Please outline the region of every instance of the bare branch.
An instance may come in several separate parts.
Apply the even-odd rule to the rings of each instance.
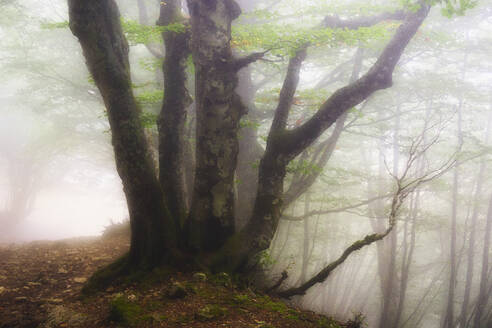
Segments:
[[[354,107],[366,99],[377,90],[384,89],[390,87],[392,83],[392,74],[405,48],[413,37],[429,12],[430,7],[423,4],[418,12],[408,15],[371,69],[362,77],[353,83],[336,91],[320,108],[316,114],[304,124],[287,135],[285,137],[283,149],[286,155],[294,157],[313,142],[343,114],[347,110]]]
[[[266,53],[270,51],[271,50],[267,50],[262,52],[253,53],[247,56],[241,58],[237,58],[234,62],[233,64],[235,72],[236,71],[238,71],[247,66],[263,58]]]
[[[288,278],[288,274],[286,270],[284,270],[281,274],[281,276],[277,282],[271,287],[266,290],[267,293],[274,291],[280,287],[284,281]]]
[[[389,234],[392,230],[394,225],[391,225],[384,233],[378,234],[367,235],[364,239],[358,241],[349,246],[338,259],[331,263],[322,270],[319,273],[302,285],[300,287],[288,289],[284,291],[279,292],[277,295],[284,298],[289,298],[296,295],[304,295],[307,290],[316,284],[322,282],[340,265],[354,252],[377,241],[381,240]]]
[[[275,111],[275,115],[271,126],[270,135],[275,134],[281,131],[285,130],[289,114],[297,88],[299,81],[299,76],[303,61],[304,61],[307,55],[306,47],[304,47],[297,51],[294,57],[290,59],[286,76],[280,93],[280,97],[278,105]]]
[[[393,193],[387,194],[380,196],[375,197],[350,205],[343,207],[333,209],[321,210],[311,211],[301,216],[283,216],[282,219],[289,221],[301,221],[306,218],[317,215],[321,215],[326,214],[343,212],[363,206],[371,203],[377,200],[382,199],[389,198]]]
[[[335,127],[330,137],[320,145],[310,162],[314,166],[321,168],[325,167],[334,151],[337,143],[344,129],[345,123],[349,113],[345,112],[337,121]],[[322,172],[320,169],[319,171],[295,176],[288,190],[284,194],[284,206],[286,206],[294,201],[310,187],[311,187]],[[362,67],[363,57],[363,48],[359,46],[353,58],[354,65],[350,79],[350,82],[355,81],[359,76]]]
[[[369,27],[377,24],[383,21],[388,20],[402,20],[406,18],[407,13],[401,10],[393,12],[388,12],[377,15],[371,16],[364,16],[351,19],[341,19],[337,16],[326,16],[322,23],[322,27],[329,28],[340,28],[344,29],[355,30],[362,27]]]

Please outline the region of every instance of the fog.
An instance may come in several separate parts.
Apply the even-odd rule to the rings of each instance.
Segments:
[[[107,123],[104,119],[104,108],[98,98],[94,96],[94,86],[87,82],[88,77],[76,41],[66,32],[49,31],[41,25],[49,21],[62,21],[66,19],[66,6],[63,2],[42,4],[33,1],[30,8],[36,15],[35,23],[26,25],[23,20],[32,14],[25,7],[5,1],[1,20],[0,65],[3,78],[0,94],[0,217],[2,223],[1,242],[23,242],[37,240],[99,235],[109,223],[125,220],[128,216],[120,179],[115,170]]]
[[[383,233],[391,222],[394,195],[405,195],[392,231],[384,239],[353,254],[325,280],[291,303],[347,321],[360,313],[369,327],[390,328],[414,327],[492,327],[492,277],[490,231],[492,224],[492,4],[482,0],[477,6],[449,19],[435,7],[402,57],[394,74],[392,87],[377,93],[350,111],[309,148],[290,164],[284,188],[285,207],[271,247],[262,260],[265,274],[274,283],[285,270],[289,273],[284,286],[299,286],[338,257],[353,243],[373,233]],[[102,98],[87,70],[79,44],[66,25],[68,17],[65,1],[51,0],[0,0],[0,179],[0,244],[100,235],[106,226],[129,218],[120,177],[116,171],[109,127]],[[272,52],[266,60],[254,64],[248,72],[252,87],[248,89],[250,99],[242,99],[250,108],[249,116],[242,122],[244,141],[251,135],[255,144],[239,145],[250,153],[265,146],[290,53],[286,45],[299,26],[315,29],[326,15],[343,20],[399,8],[399,1],[275,1],[237,1],[248,14],[238,20],[233,30],[235,51],[248,53],[258,48]],[[369,70],[398,24],[386,19],[383,23],[352,34],[347,30],[329,37],[320,34],[312,41],[320,46],[309,51],[287,127],[294,128],[308,120],[332,93]],[[152,50],[163,48],[154,38],[139,40],[135,31],[128,30],[134,90],[147,119],[155,120],[147,125],[148,141],[156,149],[156,118],[162,102],[160,61],[152,56]],[[131,1],[119,0],[118,4],[125,20],[139,20],[138,6]],[[237,224],[240,228],[252,210],[252,205],[240,203],[254,197],[237,197]],[[157,20],[158,7],[148,4],[148,22]],[[238,194],[252,182],[238,177]],[[257,168],[259,156],[246,162],[245,166]],[[475,319],[478,309],[483,312],[480,326]],[[186,136],[194,143],[193,131]]]
[[[39,120],[33,119],[30,112],[20,112],[15,109],[15,104],[9,105],[7,98],[2,109],[1,134],[3,159],[0,163],[2,187],[0,195],[4,227],[2,235],[2,242],[21,242],[44,239],[59,239],[73,237],[99,235],[110,222],[120,222],[128,216],[119,178],[110,162],[105,167],[85,156],[77,153],[75,149],[63,148],[61,143],[52,147],[47,147],[46,142],[57,142],[48,135],[50,127],[43,127]],[[7,223],[18,213],[17,222]]]

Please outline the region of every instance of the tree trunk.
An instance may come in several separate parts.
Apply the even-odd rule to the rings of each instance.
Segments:
[[[112,133],[112,143],[114,148],[117,170],[122,180],[129,211],[132,235],[129,256],[129,264],[137,268],[142,265],[153,266],[162,263],[168,253],[166,251],[176,246],[176,229],[164,203],[162,191],[156,175],[155,168],[139,116],[140,112],[135,100],[132,90],[128,57],[128,45],[121,30],[119,12],[115,0],[69,0],[70,27],[73,33],[80,41],[89,70],[99,89],[105,103]]]
[[[460,316],[460,326],[464,328],[468,319],[468,314],[471,291],[473,281],[474,271],[475,250],[476,238],[476,230],[479,208],[480,208],[478,200],[482,197],[483,176],[485,167],[481,164],[474,197],[475,201],[473,208],[470,226],[470,234],[468,242],[467,263],[465,287],[464,296]],[[462,81],[465,82],[465,76],[467,69],[468,53],[465,53],[462,75]],[[462,95],[460,101],[458,110],[461,112],[464,100]]]
[[[474,327],[479,328],[486,325],[481,325],[484,320],[484,313],[488,300],[489,295],[488,294],[487,289],[489,281],[488,276],[489,272],[489,262],[490,242],[492,230],[492,196],[491,196],[488,209],[483,249],[482,262],[482,266],[480,282],[480,290],[477,302],[474,323]],[[484,144],[488,146],[492,127],[492,109],[489,115]],[[485,171],[486,161],[482,157],[480,165],[480,172]],[[482,179],[481,175],[478,179]]]
[[[243,102],[248,109],[248,114],[244,117],[245,123],[241,126],[239,140],[239,151],[236,175],[238,179],[237,188],[237,199],[235,212],[236,222],[236,229],[239,230],[245,226],[252,215],[258,184],[258,164],[264,152],[263,146],[259,145],[256,125],[258,120],[256,119],[257,113],[257,109],[254,103],[256,89],[253,85],[250,68],[244,68],[238,73],[239,81],[237,91]]]
[[[424,4],[419,11],[408,16],[371,69],[363,76],[346,87],[335,92],[306,123],[293,130],[286,130],[286,121],[290,108],[289,98],[292,99],[293,94],[287,89],[296,88],[300,67],[305,55],[301,50],[292,58],[284,85],[280,95],[280,100],[268,139],[266,152],[260,163],[260,179],[253,217],[249,229],[249,236],[254,238],[249,251],[260,251],[267,248],[278,223],[282,206],[283,180],[285,176],[287,164],[296,156],[305,149],[340,117],[345,111],[359,104],[377,90],[386,88],[391,85],[391,76],[394,68],[403,50],[417,30],[427,15],[430,8]],[[287,101],[283,106],[282,101]]]
[[[450,252],[450,271],[449,286],[447,302],[446,314],[444,322],[444,327],[449,328],[453,328],[455,315],[454,314],[455,292],[457,275],[457,266],[456,261],[457,253],[456,251],[457,247],[456,243],[457,235],[457,218],[459,182],[459,165],[454,168],[453,179],[452,202],[451,225]],[[462,140],[463,137],[461,128],[462,124],[461,107],[461,101],[458,110],[458,130],[457,134],[458,140],[458,152],[461,148]]]
[[[389,252],[389,258],[384,269],[385,272],[382,278],[383,283],[383,303],[380,322],[380,327],[382,328],[390,326],[394,324],[395,316],[394,318],[395,311],[394,302],[395,304],[396,284],[396,255],[398,239],[398,229],[393,229],[389,236],[389,242],[384,243],[386,250],[384,256],[388,256]],[[399,159],[399,140],[400,118],[400,109],[398,106],[396,109],[395,124],[393,134],[393,176],[398,177]]]
[[[492,229],[492,195],[489,202],[487,218],[483,250],[482,261],[482,265],[480,285],[480,290],[477,302],[473,328],[474,327],[477,328],[486,327],[486,323],[484,319],[484,314],[488,300],[489,295],[488,294],[487,288],[489,280],[488,278],[489,270],[489,259],[490,245]]]
[[[301,259],[302,259],[301,265],[301,269],[300,282],[302,284],[306,282],[307,276],[307,272],[309,261],[309,251],[310,247],[311,239],[310,233],[309,218],[306,217],[303,222],[303,243]],[[306,194],[305,199],[304,213],[307,214],[310,209],[310,203],[311,201],[310,194]]]
[[[189,46],[190,38],[189,30],[183,33],[170,31],[163,33],[166,55],[163,63],[164,85],[165,94],[161,112],[158,120],[159,140],[159,179],[168,207],[178,226],[184,225],[187,211],[186,199],[185,168],[184,159],[186,143],[185,137],[186,109],[191,104],[192,100],[186,88],[187,82],[187,61],[191,51]],[[182,22],[181,11],[181,0],[168,0],[165,6],[161,6],[158,24],[163,26]]]
[[[235,231],[234,210],[234,179],[239,147],[238,142],[239,121],[245,110],[235,90],[238,83],[237,76],[238,67],[230,46],[232,21],[240,15],[240,8],[234,0],[201,1],[188,0],[188,6],[190,10],[193,40],[192,50],[196,73],[196,113],[197,117],[196,172],[188,231],[190,248],[208,251],[218,250]]]

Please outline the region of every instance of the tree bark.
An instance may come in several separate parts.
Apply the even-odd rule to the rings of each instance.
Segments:
[[[139,116],[140,112],[132,91],[128,54],[129,48],[121,29],[119,13],[115,0],[69,0],[70,28],[81,44],[88,68],[102,95],[107,111],[112,134],[112,142],[115,154],[117,170],[122,180],[129,210],[132,236],[128,262],[133,266],[154,266],[162,263],[168,254],[167,250],[174,248],[177,240],[175,225],[165,205],[161,188],[156,175],[155,168]]]
[[[230,47],[231,35],[231,22],[241,14],[240,8],[234,0],[212,0],[208,1],[188,0],[188,7],[190,11],[193,43],[192,50],[196,73],[196,112],[197,118],[196,141],[196,171],[191,210],[188,222],[189,246],[193,249],[212,251],[219,249],[235,231],[234,204],[235,200],[234,183],[236,165],[239,148],[238,139],[239,123],[241,116],[245,113],[245,109],[235,91],[237,84],[238,59],[234,58]]]
[[[189,44],[190,40],[190,34],[188,28],[184,33],[170,31],[164,32],[162,36],[164,41],[166,54],[163,64],[164,84],[164,100],[158,120],[159,142],[159,180],[169,209],[176,222],[176,226],[183,226],[187,211],[184,156],[186,144],[185,126],[188,106],[193,102],[187,88],[187,60],[191,53]],[[181,0],[168,0],[165,5],[161,5],[160,14],[158,25],[164,26],[174,23],[185,23],[181,13]]]

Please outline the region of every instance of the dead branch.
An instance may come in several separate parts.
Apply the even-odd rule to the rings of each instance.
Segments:
[[[280,287],[284,281],[288,278],[288,274],[286,270],[284,270],[281,274],[281,276],[277,282],[271,287],[266,290],[267,293],[274,291]]]

